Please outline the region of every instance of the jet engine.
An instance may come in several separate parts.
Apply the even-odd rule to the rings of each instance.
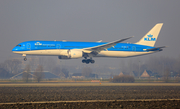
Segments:
[[[60,52],[60,56],[57,57],[60,59],[72,59],[81,58],[83,56],[83,52],[80,50],[64,50]]]

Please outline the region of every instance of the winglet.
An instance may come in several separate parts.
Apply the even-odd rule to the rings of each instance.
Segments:
[[[100,41],[96,41],[98,42],[102,42],[102,40],[98,40]]]

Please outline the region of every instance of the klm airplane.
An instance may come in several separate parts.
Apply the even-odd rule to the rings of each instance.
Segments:
[[[28,41],[20,43],[15,47],[12,49],[13,53],[21,54],[24,58],[24,62],[25,61],[27,60],[26,56],[29,55],[35,55],[54,56],[58,56],[59,59],[75,59],[84,57],[83,61],[82,62],[87,64],[91,63],[95,63],[95,61],[91,58],[96,57],[116,57],[114,58],[130,57],[144,55],[162,51],[162,48],[165,48],[165,46],[159,47],[154,47],[155,43],[156,42],[163,23],[158,23],[141,39],[136,43],[132,44],[133,43],[120,43],[128,39],[132,38],[133,37],[129,37],[111,42],[100,42],[102,41],[94,42],[84,42],[64,41]]]

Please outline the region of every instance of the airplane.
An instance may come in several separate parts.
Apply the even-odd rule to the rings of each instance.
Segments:
[[[59,59],[71,59],[84,58],[81,63],[85,63],[87,64],[91,63],[95,63],[95,60],[91,59],[94,57],[113,57],[117,58],[132,57],[136,56],[145,55],[161,51],[167,46],[158,47],[154,47],[155,43],[157,40],[160,31],[163,25],[163,23],[158,23],[143,37],[136,43],[120,43],[128,39],[132,38],[133,37],[129,37],[110,42],[104,42],[100,41],[94,42],[85,42],[65,41],[28,41],[20,43],[12,49],[13,53],[20,54],[24,57],[24,61],[28,60],[27,59],[26,56],[29,55],[53,56],[58,56]]]

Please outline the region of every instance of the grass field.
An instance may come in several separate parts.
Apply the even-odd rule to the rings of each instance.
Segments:
[[[8,83],[6,84],[0,84],[0,108],[4,109],[9,108],[65,108],[72,108],[76,109],[83,108],[113,108],[111,109],[118,108],[180,108],[180,83],[100,83],[102,84],[96,83],[12,83]],[[10,104],[4,104],[8,102]]]
[[[180,86],[180,83],[110,83],[106,82],[100,83],[85,83],[79,82],[81,83],[67,82],[69,83],[65,82],[63,83],[0,83],[0,87],[62,87],[63,85],[63,87],[67,86],[65,87],[78,86]]]

